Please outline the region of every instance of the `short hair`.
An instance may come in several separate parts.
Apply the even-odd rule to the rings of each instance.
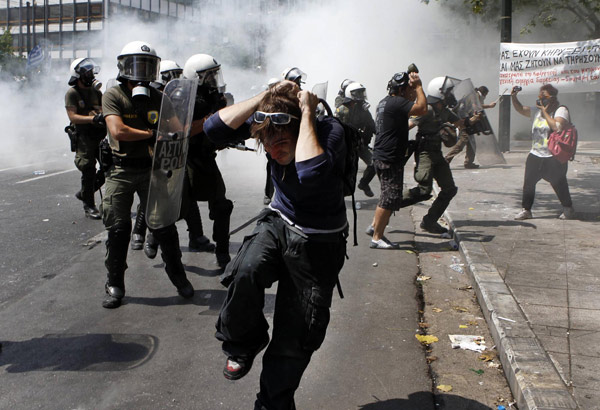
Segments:
[[[550,96],[555,97],[557,96],[558,92],[558,91],[555,87],[550,84],[546,84],[540,87],[540,91],[546,91]]]
[[[476,90],[482,93],[483,94],[487,95],[489,93],[489,89],[485,86],[481,86],[476,89]]]
[[[298,118],[302,115],[297,94],[298,90],[297,87],[286,86],[276,86],[269,88],[257,108],[257,111],[261,111],[269,113],[279,112],[290,114]],[[252,122],[250,129],[251,134],[259,143],[263,144],[267,140],[278,134],[288,133],[297,138],[299,131],[299,120],[292,120],[289,124],[281,125],[273,124],[270,118],[266,118],[264,122],[260,123]]]

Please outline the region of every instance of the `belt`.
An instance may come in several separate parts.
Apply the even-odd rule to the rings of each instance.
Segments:
[[[152,157],[138,158],[133,158],[123,157],[112,155],[113,163],[118,166],[125,168],[138,168],[136,169],[151,168],[152,166]]]

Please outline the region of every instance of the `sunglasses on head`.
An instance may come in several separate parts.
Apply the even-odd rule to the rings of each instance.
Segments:
[[[270,118],[271,122],[276,125],[285,125],[290,123],[292,119],[298,120],[299,118],[290,114],[278,112],[274,113],[268,113],[260,111],[256,111],[253,118],[256,123],[262,123],[268,118]]]

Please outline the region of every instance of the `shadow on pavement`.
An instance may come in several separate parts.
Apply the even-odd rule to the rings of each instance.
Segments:
[[[441,410],[492,410],[490,407],[479,402],[454,395],[444,394],[434,396],[431,392],[418,392],[409,394],[408,399],[398,399],[380,400],[374,397],[375,401],[371,403],[360,406],[359,409],[364,410],[430,410],[434,408]]]
[[[185,271],[188,272],[195,274],[199,276],[208,277],[216,277],[220,275],[221,275],[222,271],[220,268],[210,269],[205,269],[198,266],[190,265],[184,265]]]
[[[0,367],[8,365],[6,369],[7,373],[19,373],[33,371],[119,371],[129,370],[140,366],[151,359],[158,346],[158,340],[155,336],[140,334],[48,334],[41,337],[19,342],[3,341],[3,349],[0,355]]]
[[[209,289],[199,290],[197,289],[192,299],[187,300],[177,295],[161,297],[146,297],[126,296],[123,300],[123,305],[132,304],[136,304],[160,307],[175,305],[192,304],[198,306],[206,306],[209,308],[200,315],[218,315],[227,294],[227,289],[219,290]],[[263,311],[265,314],[272,313],[274,309],[275,299],[275,294],[265,294],[265,305]]]

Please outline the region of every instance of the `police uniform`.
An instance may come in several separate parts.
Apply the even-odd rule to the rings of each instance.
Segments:
[[[358,130],[361,137],[358,154],[361,160],[367,165],[358,184],[359,189],[365,189],[369,184],[376,174],[373,164],[373,156],[369,145],[375,131],[375,123],[371,114],[361,100],[349,106],[345,104],[340,104],[336,109],[335,116],[343,122],[352,126]]]
[[[233,202],[226,198],[226,189],[224,181],[216,162],[216,152],[218,147],[206,137],[205,132],[190,136],[188,153],[187,170],[190,183],[190,196],[193,201],[208,201],[209,217],[213,222],[213,239],[216,245],[215,253],[219,266],[223,268],[230,261],[229,250],[229,238],[230,218],[233,208]],[[223,94],[209,91],[206,87],[200,86],[198,91],[194,108],[193,121],[200,120],[226,106],[227,102]],[[192,203],[191,219],[186,221],[194,223],[190,228],[190,232],[194,229],[202,229],[199,212],[196,217]]]
[[[99,144],[106,134],[105,127],[98,127],[91,124],[74,124],[78,136],[77,141],[75,159],[74,164],[81,173],[81,189],[76,195],[87,207],[95,207],[94,193],[98,187],[95,186],[96,168],[96,161],[99,156]],[[76,113],[85,116],[90,116],[92,111],[100,112],[102,107],[102,93],[93,87],[81,88],[77,86],[72,86],[67,92],[65,96],[65,108],[76,107]]]
[[[443,123],[449,122],[454,123],[460,119],[445,106],[440,112],[436,112],[432,106],[428,104],[428,113],[410,120],[418,126],[416,162],[414,177],[418,185],[404,194],[403,203],[411,202],[430,195],[432,190],[433,178],[437,182],[441,190],[425,217],[424,221],[436,223],[447,207],[450,201],[458,192],[448,162],[444,159],[441,149],[442,139],[440,132]]]
[[[141,203],[147,200],[151,174],[152,160],[150,151],[152,140],[130,141],[116,141],[109,132],[109,138],[113,155],[113,163],[106,175],[106,190],[103,202],[103,221],[108,232],[107,249],[105,264],[108,271],[107,292],[110,286],[124,290],[124,273],[127,267],[126,260],[131,229],[131,209],[136,192]],[[125,82],[109,89],[103,97],[103,112],[105,116],[116,115],[120,116],[124,124],[133,128],[145,130],[157,126],[161,103],[161,93],[150,86],[150,97],[143,106],[133,104],[131,89],[130,91]],[[178,233],[174,224],[169,226],[152,231],[154,237],[160,245],[162,258],[165,263],[165,269],[169,278],[183,297],[191,297],[193,290],[187,278],[182,264]]]

